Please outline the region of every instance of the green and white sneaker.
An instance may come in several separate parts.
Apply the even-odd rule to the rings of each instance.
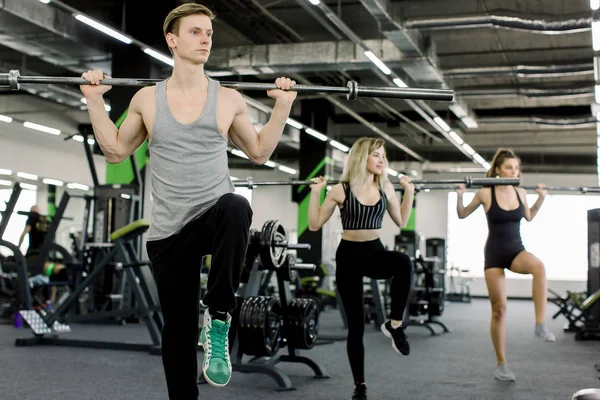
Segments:
[[[204,320],[203,327],[200,334],[200,342],[204,350],[204,356],[202,368],[204,377],[209,384],[215,387],[225,387],[229,382],[231,377],[232,369],[229,354],[228,333],[231,323],[231,315],[227,313],[227,321],[213,320],[207,309],[204,314]]]

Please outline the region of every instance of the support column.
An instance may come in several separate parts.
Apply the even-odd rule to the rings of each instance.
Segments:
[[[48,186],[47,184],[47,216],[51,218],[55,215],[56,209],[56,193],[57,187],[54,185],[49,184]]]
[[[323,233],[322,229],[315,232],[308,230],[308,209],[311,193],[310,186],[292,187],[292,198],[298,205],[298,243],[308,243],[312,246],[310,250],[298,250],[298,256],[305,262],[320,264],[322,260],[322,243]],[[330,148],[327,142],[318,139],[302,131],[300,139],[299,179],[306,180],[321,175],[328,179],[327,172],[327,167],[330,162]],[[328,117],[332,112],[330,103],[326,100],[308,101],[304,100],[301,104],[302,111],[299,120],[304,124],[323,134],[327,133],[327,125]],[[325,197],[325,189],[321,194],[321,204]]]

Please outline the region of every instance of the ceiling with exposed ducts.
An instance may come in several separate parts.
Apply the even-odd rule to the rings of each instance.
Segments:
[[[523,160],[523,171],[540,172],[597,173],[597,120],[593,110],[595,82],[592,16],[589,0],[402,0],[199,0],[215,12],[213,48],[206,70],[214,79],[272,83],[277,76],[290,76],[300,83],[342,86],[354,79],[359,85],[451,89],[455,91],[455,102],[360,98],[350,102],[342,95],[300,94],[291,115],[299,117],[303,103],[325,99],[331,104],[327,136],[349,147],[359,136],[383,136],[387,141],[388,158],[398,166],[422,164],[423,169],[470,165],[477,169],[491,160],[498,147],[511,147]],[[163,0],[150,7],[150,2],[138,0],[67,0],[44,2],[37,0],[4,0],[0,2],[0,73],[19,68],[21,75],[80,76],[84,70],[98,68],[111,75],[112,54],[129,46],[132,53],[148,46],[163,54],[169,54],[162,33],[162,22],[169,10],[186,1]],[[0,89],[0,112],[22,119],[41,108],[67,116],[70,121],[85,123],[89,121],[78,87],[54,85],[24,85],[21,92]],[[299,159],[298,131],[290,126],[272,158],[284,164]],[[74,19],[73,9],[136,39],[128,46]],[[272,101],[261,92],[244,92],[260,121],[261,105],[272,106]],[[154,64],[156,77],[167,77],[171,67],[149,56],[146,62]],[[365,54],[368,50],[384,64],[383,71]],[[249,161],[232,157],[233,166],[245,166]]]

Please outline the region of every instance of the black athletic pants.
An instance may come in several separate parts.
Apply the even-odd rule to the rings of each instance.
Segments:
[[[348,325],[347,352],[355,384],[365,382],[364,371],[364,354],[363,337],[365,328],[363,276],[376,279],[387,279],[392,278],[391,289],[391,307],[390,318],[394,320],[402,320],[411,287],[412,271],[412,264],[409,256],[401,252],[387,251],[379,239],[365,242],[357,242],[347,241],[342,239],[336,253],[336,284],[346,314]]]
[[[244,197],[231,193],[222,196],[215,205],[200,217],[187,225],[177,234],[161,240],[147,242],[147,249],[158,291],[159,299],[164,321],[162,333],[162,359],[170,400],[196,400],[199,395],[197,384],[198,371],[197,360],[197,348],[199,337],[199,305],[200,273],[202,257],[207,254],[212,254],[206,293],[202,301],[212,311],[229,312],[237,307],[235,293],[238,288],[248,241],[251,222],[253,215],[250,205]]]

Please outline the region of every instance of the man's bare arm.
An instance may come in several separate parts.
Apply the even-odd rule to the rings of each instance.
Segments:
[[[258,132],[249,119],[247,104],[243,98],[238,92],[232,93],[232,97],[238,111],[232,123],[229,133],[229,137],[236,146],[241,150],[254,162],[258,164],[264,164],[269,159],[276,147],[280,139],[290,113],[293,102],[296,96],[296,92],[278,90],[270,91],[270,96],[276,99],[276,102],[273,111],[267,124]],[[288,88],[292,86],[289,82],[281,81],[280,78],[275,82],[281,87]]]
[[[87,101],[88,111],[96,140],[109,163],[120,163],[129,157],[147,138],[147,132],[142,119],[142,106],[144,97],[152,93],[153,88],[147,87],[140,90],[135,94],[131,101],[127,116],[119,130],[108,116],[102,95],[109,90],[110,86],[99,84],[106,77],[98,71],[88,71],[82,75],[92,84],[80,86]]]

